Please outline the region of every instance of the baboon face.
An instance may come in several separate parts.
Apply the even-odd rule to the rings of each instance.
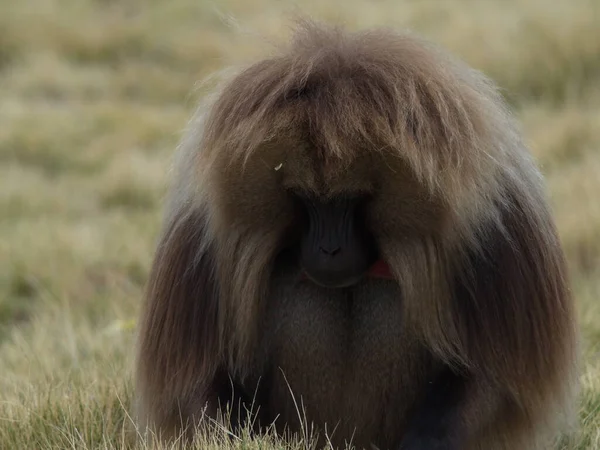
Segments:
[[[320,286],[328,288],[343,288],[357,283],[368,271],[379,258],[376,234],[371,226],[370,211],[376,188],[373,178],[372,157],[367,152],[356,154],[354,158],[344,160],[323,154],[320,149],[299,141],[285,157],[285,162],[278,172],[280,176],[276,182],[279,187],[287,193],[286,198],[294,205],[293,232],[288,242],[295,251],[299,267],[304,277]]]
[[[338,195],[332,198],[323,199],[313,195],[294,194],[298,204],[300,233],[299,238],[299,258],[301,267],[308,278],[319,285],[332,288],[349,286],[357,282],[378,258],[378,252],[374,237],[367,227],[364,209],[369,197],[362,195]]]
[[[350,156],[337,157],[298,137],[298,139],[280,139],[260,146],[242,163],[222,152],[218,169],[212,174],[227,175],[216,178],[220,200],[218,210],[222,215],[222,231],[226,240],[228,231],[236,225],[250,235],[265,236],[278,242],[272,251],[290,256],[290,249],[303,276],[322,287],[341,288],[352,286],[367,276],[391,278],[383,249],[387,243],[424,235],[435,229],[443,213],[435,199],[428,195],[402,159],[364,148],[355,149]]]
[[[330,155],[323,156],[319,149],[302,142],[283,148],[294,149],[283,156],[275,151],[276,157],[266,166],[278,167],[273,182],[273,191],[286,192],[285,201],[295,205],[294,214],[287,216],[293,231],[285,242],[295,250],[300,270],[306,278],[323,287],[332,288],[342,288],[354,285],[366,276],[391,278],[383,249],[387,243],[398,242],[433,232],[440,222],[443,212],[435,198],[428,196],[422,186],[400,158],[390,158],[385,154],[367,149],[356,149],[350,157],[340,158]],[[285,161],[280,168],[275,161]],[[270,183],[262,183],[263,190]]]

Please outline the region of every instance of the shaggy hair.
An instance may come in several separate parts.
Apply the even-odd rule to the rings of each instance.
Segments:
[[[395,278],[402,288],[407,327],[448,365],[475,375],[503,393],[474,405],[469,419],[475,423],[487,405],[497,421],[486,433],[490,444],[476,449],[543,448],[562,414],[569,415],[576,386],[576,328],[562,250],[545,197],[542,178],[521,139],[520,132],[493,84],[486,77],[415,36],[384,30],[350,33],[306,21],[300,24],[289,46],[272,56],[247,67],[222,84],[210,101],[199,108],[180,147],[176,176],[150,278],[141,326],[137,378],[138,413],[140,421],[170,428],[205,395],[202,380],[213,379],[222,366],[241,381],[255,369],[273,262],[294,215],[286,189],[298,189],[326,197],[353,190],[375,193],[368,219]],[[360,174],[349,181],[347,173]]]

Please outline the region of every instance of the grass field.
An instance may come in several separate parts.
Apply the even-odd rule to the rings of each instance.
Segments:
[[[0,0],[0,449],[121,449],[131,394],[131,366],[135,322],[159,227],[173,149],[202,90],[196,83],[219,68],[253,58],[265,49],[255,31],[276,40],[286,36],[290,12],[298,12],[291,2],[271,0],[237,1],[167,0]],[[578,431],[565,449],[600,449],[600,60],[600,2],[593,0],[463,0],[445,1],[417,0],[339,1],[302,1],[302,11],[323,19],[344,21],[353,29],[381,24],[408,27],[443,45],[499,82],[523,123],[524,132],[547,178],[549,193],[568,256],[582,329],[584,355]],[[239,448],[276,448],[274,443],[240,441],[230,444]]]

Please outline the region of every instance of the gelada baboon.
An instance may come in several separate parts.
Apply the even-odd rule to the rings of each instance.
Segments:
[[[306,21],[299,25],[289,46],[241,71],[222,86],[211,102],[198,113],[182,143],[175,182],[150,277],[141,326],[136,390],[138,422],[169,438],[181,432],[184,424],[197,424],[203,413],[214,418],[218,407],[233,401],[254,402],[255,423],[284,431],[299,431],[301,418],[329,437],[335,448],[351,442],[358,448],[496,450],[548,449],[571,408],[576,391],[577,331],[563,253],[545,195],[543,180],[495,86],[483,76],[416,37],[385,30],[351,32]]]

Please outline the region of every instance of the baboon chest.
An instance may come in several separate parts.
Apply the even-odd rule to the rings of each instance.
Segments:
[[[393,283],[381,280],[370,280],[352,289],[336,290],[321,289],[308,283],[302,283],[282,292],[274,292],[269,303],[270,312],[267,326],[268,350],[266,369],[270,387],[266,396],[267,408],[271,415],[280,417],[285,424],[298,423],[299,416],[323,429],[340,437],[355,436],[355,443],[370,441],[381,433],[396,434],[401,428],[403,419],[414,400],[416,388],[414,382],[424,367],[421,352],[404,327],[400,289]]]

